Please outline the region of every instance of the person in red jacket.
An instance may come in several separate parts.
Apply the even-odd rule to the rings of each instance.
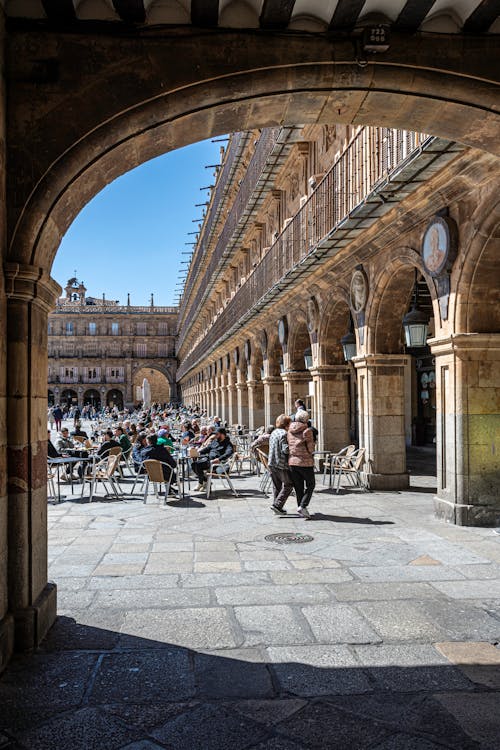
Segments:
[[[287,433],[287,437],[289,449],[289,466],[298,506],[298,513],[305,519],[311,518],[308,508],[315,486],[314,465],[314,458],[313,454],[315,441],[312,429],[308,426],[309,414],[304,410],[299,409],[295,415],[295,420],[291,423]]]

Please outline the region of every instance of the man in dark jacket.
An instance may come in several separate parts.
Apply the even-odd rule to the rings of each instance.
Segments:
[[[175,475],[176,462],[167,449],[163,446],[157,444],[157,434],[152,434],[147,436],[147,446],[142,448],[141,453],[142,461],[149,460],[158,460],[172,468],[172,476],[171,483],[176,483],[176,473]],[[168,479],[168,469],[163,465],[163,473],[166,480]]]
[[[199,480],[199,484],[195,491],[200,491],[204,489],[206,484],[206,474],[209,470],[211,461],[215,466],[220,465],[220,468],[216,468],[217,472],[221,473],[227,469],[227,464],[228,460],[233,453],[233,447],[224,428],[219,428],[216,432],[213,440],[205,447],[199,450],[199,457],[192,461],[192,468]]]
[[[100,458],[104,458],[108,456],[110,449],[114,447],[120,447],[120,443],[114,439],[113,431],[109,429],[104,433],[105,440],[102,444],[98,451],[98,455]]]

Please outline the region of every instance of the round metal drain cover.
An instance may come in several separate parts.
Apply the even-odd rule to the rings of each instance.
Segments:
[[[297,533],[291,533],[278,533],[265,536],[266,541],[274,542],[280,544],[300,544],[309,542],[313,541],[313,536]]]

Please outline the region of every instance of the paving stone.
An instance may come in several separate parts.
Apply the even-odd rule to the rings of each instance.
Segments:
[[[442,750],[443,746],[441,743],[437,744],[423,737],[419,737],[412,735],[397,733],[377,744],[374,748],[374,750]]]
[[[59,612],[72,611],[76,608],[81,609],[91,606],[96,596],[96,592],[87,590],[73,591],[58,591],[57,602]]]
[[[246,646],[276,644],[285,644],[290,642],[298,644],[308,643],[312,640],[292,608],[285,605],[275,605],[270,606],[260,606],[234,607],[234,613],[243,631]]]
[[[240,574],[227,572],[215,573],[209,573],[181,574],[180,579],[180,585],[183,587],[208,587],[239,586],[239,585],[252,586],[262,584],[269,584],[270,578],[266,572],[252,572],[244,571]]]
[[[461,672],[472,682],[500,691],[500,650],[489,643],[479,642],[480,643],[468,642],[462,643],[458,642],[434,643],[436,649],[451,663],[456,665]]]
[[[264,585],[253,587],[247,586],[215,588],[216,600],[221,604],[230,604],[234,605],[243,604],[260,604],[299,603],[322,602],[329,601],[332,597],[329,591],[321,585],[309,585],[300,584],[296,585],[280,585],[268,586]]]
[[[381,723],[346,713],[337,709],[329,703],[318,702],[308,706],[278,725],[280,733],[299,743],[303,743],[305,747],[320,748],[355,748],[359,750],[374,746],[391,735]]]
[[[356,604],[357,609],[373,626],[384,639],[395,640],[419,640],[434,641],[442,639],[443,630],[427,613],[422,602],[398,601],[388,602],[362,602]]]
[[[50,653],[15,657],[0,680],[0,729],[14,729],[31,727],[43,719],[78,706],[83,698],[91,675],[97,661],[97,655],[85,653],[65,653]]]
[[[92,572],[94,576],[126,576],[139,575],[143,572],[144,566],[143,562],[136,564],[103,564],[96,567]]]
[[[443,707],[452,714],[465,733],[474,740],[483,743],[480,750],[495,750],[499,747],[500,735],[500,713],[498,709],[500,702],[500,692],[473,694],[475,693],[460,694],[452,693],[437,695],[436,698]]]
[[[277,560],[247,560],[243,562],[244,569],[248,571],[267,571],[286,570],[291,568],[291,564],[284,559]]]
[[[104,711],[117,717],[128,726],[137,728],[148,734],[150,730],[162,725],[198,704],[195,700],[186,702],[175,700],[173,696],[171,703],[163,697],[161,701],[144,703],[113,704],[103,706]],[[170,699],[170,695],[166,698]]]
[[[464,565],[454,566],[456,570],[468,579],[479,580],[495,579],[500,579],[500,565],[495,563],[491,563],[483,565],[481,564],[473,565]]]
[[[251,721],[240,715],[236,715],[214,705],[207,703],[185,713],[152,732],[152,736],[169,747],[184,748],[191,750],[242,750],[256,744],[260,740],[266,737],[266,731],[256,723]]]
[[[304,697],[354,693],[358,694],[371,691],[372,687],[368,675],[360,668],[356,659],[346,646],[333,646],[311,645],[306,647],[302,646],[290,647],[272,647],[267,649],[274,673],[281,687],[285,692]]]
[[[139,740],[139,741],[128,744],[120,749],[122,750],[162,750],[162,746],[148,740]]]
[[[262,698],[271,697],[274,693],[270,672],[265,663],[254,663],[237,659],[218,656],[211,654],[194,654],[194,665],[197,695],[210,699],[225,698]]]
[[[110,750],[121,747],[140,737],[140,733],[136,730],[127,728],[120,722],[100,711],[92,708],[84,708],[79,711],[58,717],[36,729],[19,734],[19,739],[23,745],[33,750],[59,750],[63,748],[72,748],[72,750],[100,750],[104,747]]]
[[[403,646],[399,645],[355,646],[354,650],[361,664],[369,669],[370,673],[380,689],[396,692],[416,692],[420,690],[436,691],[450,689],[467,690],[473,687],[460,671],[449,664],[448,660],[438,653],[431,645],[423,644],[406,644]]]
[[[121,632],[135,638],[148,639],[156,642],[186,646],[193,648],[229,648],[239,646],[234,633],[231,621],[226,610],[219,608],[186,608],[172,610],[152,609],[126,613]],[[126,645],[126,639],[121,640]]]
[[[110,654],[103,657],[98,670],[90,696],[90,701],[95,704],[112,703],[144,703],[157,702],[166,696],[182,701],[195,695],[194,677],[190,667],[189,654],[184,648],[163,648],[147,651]]]
[[[76,622],[73,617],[59,615],[51,629],[41,645],[41,649],[46,652],[67,650],[112,650],[118,642],[120,637],[118,632],[101,627],[94,627]]]
[[[215,572],[213,573],[228,571],[240,571],[242,566],[241,562],[234,560],[236,561],[214,562],[195,562],[193,567],[194,573],[206,573]]]
[[[352,583],[342,583],[328,586],[338,601],[360,601],[383,600],[393,600],[404,599],[417,600],[425,598],[436,598],[438,595],[435,590],[430,584],[417,582],[417,583],[396,582],[388,583],[366,583],[354,582]]]
[[[277,571],[271,571],[269,575],[273,582],[277,584],[281,584],[320,583],[318,584],[344,582],[353,580],[353,578],[347,570],[336,567],[332,568],[323,568],[304,571],[297,570]],[[294,560],[290,564],[295,565]]]
[[[95,607],[123,608],[137,610],[144,608],[166,608],[206,606],[210,605],[210,593],[208,589],[192,589],[165,588],[161,589],[147,589],[127,591],[119,590],[100,591],[96,594]]]
[[[463,579],[462,574],[452,568],[441,566],[373,566],[369,567],[351,567],[350,570],[359,580],[384,582],[397,581],[430,581],[453,580]]]
[[[88,585],[89,589],[107,590],[108,589],[124,590],[141,589],[160,589],[171,588],[177,585],[179,578],[179,574],[167,574],[155,576],[153,575],[96,577],[89,580]]]
[[[461,640],[484,641],[500,639],[500,621],[490,616],[486,611],[473,606],[469,601],[447,600],[442,601],[429,599],[421,603],[422,611],[438,625],[443,633],[447,634],[449,640]],[[444,640],[443,637],[435,640]]]
[[[297,744],[291,740],[284,738],[273,737],[267,740],[265,740],[252,747],[252,750],[303,750],[304,746]]]
[[[262,724],[273,726],[274,725],[293,715],[307,704],[306,700],[295,698],[280,699],[274,698],[271,700],[241,700],[229,705],[232,709]]]
[[[367,621],[350,606],[342,604],[335,604],[331,605],[321,605],[304,607],[302,610],[317,640],[324,643],[356,643],[377,642],[381,640],[380,635],[370,627]]]
[[[478,599],[483,597],[490,599],[500,598],[500,580],[474,580],[446,582],[438,582],[432,583],[436,588],[447,596],[456,599]]]

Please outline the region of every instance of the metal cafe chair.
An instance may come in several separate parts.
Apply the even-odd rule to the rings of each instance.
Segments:
[[[239,496],[230,478],[230,474],[237,460],[237,454],[233,453],[230,457],[228,463],[217,463],[211,462],[209,471],[207,473],[207,477],[206,494],[208,500],[212,490],[213,480],[221,480],[226,482],[235,497]]]
[[[348,457],[352,455],[356,449],[354,444],[346,446],[336,453],[330,453],[325,458],[323,466],[323,484],[324,486],[327,473],[329,473],[329,487],[331,487],[335,469],[339,461],[346,457]]]
[[[100,481],[103,485],[107,494],[111,494],[108,489],[107,482],[112,489],[116,499],[120,499],[120,495],[124,496],[117,479],[114,475],[120,458],[116,455],[109,455],[104,458],[95,462],[89,475],[84,474],[82,478],[82,490],[81,497],[83,497],[85,489],[86,483],[91,483],[90,498],[90,502],[92,502],[96,486]]]

